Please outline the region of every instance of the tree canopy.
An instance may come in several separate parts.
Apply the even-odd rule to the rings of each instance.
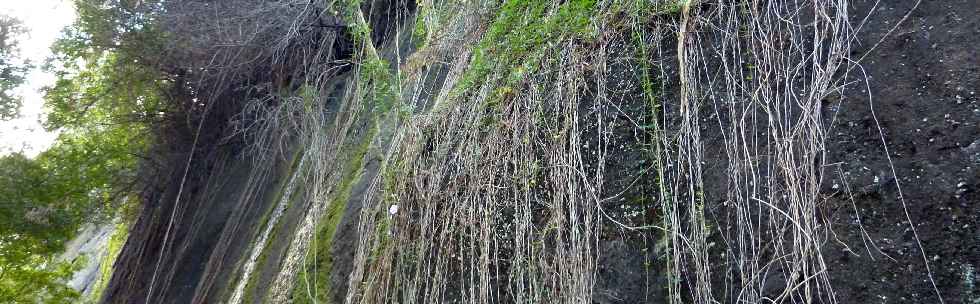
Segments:
[[[18,116],[21,100],[14,94],[13,89],[22,84],[25,80],[24,76],[30,65],[19,57],[18,39],[25,31],[21,21],[10,16],[0,14],[0,121],[4,120],[8,120]]]
[[[63,280],[71,273],[71,264],[55,261],[53,256],[62,250],[63,245],[74,233],[73,208],[57,204],[62,201],[58,196],[63,195],[56,190],[65,187],[50,177],[42,161],[36,161],[19,154],[12,154],[0,158],[0,247],[0,298],[16,303],[26,303],[39,302],[54,303],[77,296],[75,292],[63,284]]]
[[[153,137],[152,124],[165,116],[164,95],[174,82],[151,62],[152,53],[161,49],[154,43],[159,35],[149,25],[148,14],[134,12],[131,1],[108,1],[76,0],[78,19],[53,46],[54,56],[44,68],[57,77],[56,83],[44,90],[47,114],[44,126],[60,135],[52,147],[32,159],[17,153],[0,157],[0,298],[2,303],[65,303],[75,301],[80,294],[64,284],[74,269],[72,262],[57,260],[66,242],[75,236],[82,224],[116,217],[120,206],[136,204],[139,189],[136,177],[139,163]],[[16,20],[0,15],[0,118],[15,117],[19,101],[9,91],[23,82],[24,65],[16,65],[16,35],[24,30]]]

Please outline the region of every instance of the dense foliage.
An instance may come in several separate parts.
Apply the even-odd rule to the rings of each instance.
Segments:
[[[154,43],[159,37],[147,24],[146,14],[135,14],[129,1],[113,2],[80,0],[75,2],[79,20],[67,29],[53,47],[55,55],[45,68],[57,76],[56,84],[46,89],[45,99],[48,112],[45,127],[60,134],[53,146],[32,159],[20,154],[7,155],[0,158],[0,291],[1,303],[65,303],[75,301],[79,294],[64,284],[74,268],[72,261],[61,261],[56,257],[83,224],[107,220],[117,215],[119,207],[135,205],[138,189],[137,168],[152,136],[152,124],[165,116],[162,99],[174,81],[150,62],[152,50],[161,49]],[[16,116],[16,99],[7,93],[22,82],[23,67],[8,66],[8,34],[21,30],[17,24],[4,17],[0,21],[0,71],[3,81],[0,85],[0,119]]]
[[[61,251],[63,245],[74,233],[77,209],[63,203],[62,195],[65,185],[46,170],[46,161],[29,159],[20,154],[13,154],[0,158],[0,202],[4,205],[0,209],[0,299],[14,303],[44,302],[57,303],[65,299],[75,297],[76,293],[61,282],[71,273],[70,264],[54,261],[54,255]]]
[[[0,14],[0,121],[10,119],[16,117],[21,103],[20,99],[15,95],[12,90],[24,82],[24,76],[29,66],[28,62],[24,62],[19,58],[18,37],[24,33],[24,29],[20,21],[9,16]]]

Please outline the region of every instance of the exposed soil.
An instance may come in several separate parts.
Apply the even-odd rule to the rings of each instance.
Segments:
[[[826,99],[823,106],[828,132],[826,140],[827,155],[822,193],[822,219],[831,223],[834,234],[822,250],[838,303],[939,303],[936,289],[946,303],[980,303],[980,269],[980,205],[980,104],[976,93],[980,88],[980,59],[977,55],[980,44],[980,5],[974,0],[924,1],[913,10],[917,1],[883,1],[865,0],[852,3],[852,26],[860,27],[851,58],[860,59],[860,67],[851,70],[847,80],[860,80],[847,86],[844,95]],[[658,234],[616,230],[614,226],[604,237],[594,300],[598,303],[666,303],[658,287],[665,283],[656,254]],[[606,168],[611,189],[624,188],[643,168],[642,146],[627,127],[612,138],[617,150]],[[716,129],[703,129],[704,141],[705,197],[722,197],[727,189],[724,152],[715,144],[721,140]],[[651,220],[630,217],[629,206],[646,204],[641,193],[655,193],[642,182],[638,191],[612,203],[608,210],[621,220]],[[641,100],[611,98],[626,115],[642,118],[645,110]],[[927,259],[936,287],[932,284],[923,259]],[[676,87],[667,86],[667,103]],[[618,76],[613,78],[637,80],[636,75]],[[640,214],[657,217],[649,208]],[[905,212],[915,225],[914,234]],[[608,121],[617,121],[618,117],[604,117]]]
[[[827,204],[835,211],[831,214],[839,242],[828,244],[824,251],[839,303],[939,303],[938,298],[929,278],[917,240],[906,218],[906,211],[914,224],[939,291],[946,303],[980,303],[980,291],[976,286],[976,268],[980,263],[980,230],[977,225],[980,217],[980,106],[976,93],[980,88],[980,61],[977,55],[980,42],[980,5],[972,0],[953,1],[923,1],[899,26],[895,27],[917,1],[883,1],[872,11],[875,1],[856,1],[853,24],[857,25],[867,12],[873,14],[861,31],[856,56],[868,55],[861,63],[868,77],[867,85],[860,83],[851,86],[843,103],[828,101],[826,110],[837,117],[827,140],[829,155],[827,171]],[[844,183],[849,185],[854,200],[851,206]],[[892,172],[888,155],[895,166]],[[881,40],[894,27],[894,32]],[[879,42],[877,49],[869,50]]]

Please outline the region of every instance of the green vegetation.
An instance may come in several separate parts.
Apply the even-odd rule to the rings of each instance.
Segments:
[[[106,254],[100,262],[99,271],[99,275],[94,284],[94,291],[85,298],[86,303],[98,303],[99,300],[112,275],[113,266],[119,254],[129,235],[129,226],[125,221],[121,221],[115,225],[116,227],[108,242],[106,250]]]
[[[0,158],[0,202],[4,203],[0,211],[0,298],[16,303],[40,302],[45,303],[59,303],[77,297],[77,293],[62,283],[71,273],[73,269],[71,264],[58,262],[54,256],[63,250],[63,245],[75,232],[78,210],[60,200],[61,196],[66,194],[50,190],[64,189],[64,184],[49,177],[44,158],[36,161],[27,158],[20,154],[13,154]]]
[[[18,153],[0,158],[0,201],[4,202],[4,207],[0,209],[0,258],[0,285],[11,286],[42,291],[30,293],[41,297],[34,300],[43,301],[50,295],[52,303],[62,302],[78,296],[59,284],[68,274],[71,266],[55,261],[55,256],[63,250],[64,243],[75,235],[79,227],[86,222],[102,220],[115,216],[115,210],[131,201],[131,191],[136,158],[132,153],[133,146],[144,143],[137,133],[131,133],[126,130],[109,128],[95,131],[66,130],[53,147],[31,160]],[[18,288],[2,288],[0,298],[24,296],[17,293]]]
[[[76,6],[79,18],[75,25],[65,30],[61,39],[54,44],[55,57],[47,68],[59,77],[55,85],[47,89],[46,102],[50,110],[46,123],[49,129],[67,129],[79,133],[107,131],[114,128],[127,129],[131,132],[145,132],[148,124],[162,120],[165,112],[164,98],[178,80],[179,76],[159,71],[157,60],[164,38],[162,34],[141,22],[143,14],[131,11],[125,5],[105,6],[94,0],[78,0]],[[81,136],[97,135],[89,133]],[[132,146],[139,146],[144,143],[138,143]]]
[[[536,71],[543,56],[549,49],[557,46],[548,44],[560,41],[564,38],[590,38],[594,36],[590,17],[595,12],[596,4],[594,0],[577,0],[564,2],[556,10],[552,10],[551,1],[538,1],[510,0],[503,4],[497,16],[479,44],[475,47],[470,65],[455,91],[457,95],[465,92],[484,83],[504,82],[494,93],[501,98],[513,91],[512,85]]]
[[[263,249],[256,261],[256,265],[257,273],[261,273],[267,266],[269,255],[280,248],[275,247],[277,238],[280,236],[279,231],[282,229],[285,222],[281,221],[277,221],[277,223],[272,229],[269,237],[264,244]],[[295,185],[288,198],[283,196],[286,192],[284,188],[290,186],[284,184],[276,195],[272,196],[273,200],[278,201],[283,199],[287,199],[287,208],[299,208],[306,198],[305,193],[305,185],[301,183]],[[254,275],[249,277],[244,290],[243,299],[249,299],[246,301],[251,301],[265,295],[256,294],[262,279],[262,275]],[[271,215],[271,210],[264,215],[262,227],[267,225]],[[286,176],[290,176],[300,169],[295,165]],[[297,166],[300,162],[297,157],[295,163]]]
[[[267,227],[272,220],[272,226],[269,236],[260,248],[252,250],[261,250],[256,258],[254,269],[258,269],[260,274],[264,268],[271,251],[277,249],[274,245],[278,232],[284,223],[274,216],[277,203],[284,202],[286,209],[299,205],[306,199],[305,184],[300,183],[296,184],[290,182],[291,178],[307,169],[303,156],[304,151],[298,149],[290,154],[289,166],[283,166],[272,175],[282,177],[269,188],[276,190],[265,198],[271,202],[259,221],[258,227]],[[250,275],[242,288],[242,298],[250,301],[256,297],[256,289],[260,283],[261,275]],[[311,94],[309,88],[301,87],[299,91],[300,95]],[[232,281],[228,287],[234,290],[238,282]],[[309,105],[310,101],[304,100],[304,106]],[[309,107],[303,109],[309,112]]]
[[[362,140],[352,149],[348,153],[349,160],[344,167],[345,170],[334,196],[331,200],[321,220],[317,222],[316,230],[311,248],[306,257],[306,262],[297,277],[295,286],[293,290],[293,303],[330,303],[331,299],[330,290],[330,278],[333,262],[331,250],[335,233],[351,195],[352,187],[362,178],[364,162],[377,131],[377,127],[372,127]]]
[[[418,12],[416,15],[414,29],[412,33],[412,39],[415,44],[416,48],[423,48],[428,41],[429,35],[429,31],[428,26],[425,21],[425,19],[430,13],[431,8],[421,5],[418,8]]]
[[[114,216],[119,207],[132,201],[137,164],[152,139],[151,124],[161,120],[164,114],[163,97],[173,84],[172,80],[161,76],[147,61],[147,53],[162,39],[133,17],[128,17],[125,4],[101,5],[102,1],[78,0],[76,4],[79,20],[64,32],[63,36],[53,47],[56,56],[46,67],[58,77],[53,87],[47,88],[45,97],[48,113],[45,127],[60,133],[55,145],[35,159],[43,166],[52,185],[42,188],[49,192],[62,193],[58,199],[71,205],[77,217],[76,225],[96,214],[104,219]]]
[[[74,266],[55,258],[84,223],[106,221],[119,215],[121,206],[132,210],[136,202],[137,165],[152,139],[151,124],[163,118],[162,97],[175,81],[163,76],[151,63],[151,51],[159,45],[160,36],[145,25],[147,15],[136,13],[125,2],[103,5],[103,1],[77,0],[78,21],[66,30],[53,48],[55,55],[45,68],[57,75],[57,82],[46,90],[47,119],[44,123],[47,129],[60,133],[53,146],[32,159],[14,153],[0,158],[0,241],[0,298],[17,303],[69,303],[80,295],[63,284]],[[9,19],[2,18],[0,68],[6,81],[0,85],[0,117],[15,115],[16,109],[8,92],[9,86],[18,84],[24,67],[10,67],[9,35],[18,29]],[[118,252],[125,235],[113,237],[112,252]],[[110,271],[104,269],[103,277]]]
[[[635,254],[631,236],[643,237],[643,266],[648,281],[657,275],[667,302],[759,302],[772,294],[769,274],[779,274],[785,289],[773,302],[823,300],[812,295],[833,295],[822,251],[824,227],[817,219],[819,188],[805,181],[822,181],[823,125],[811,113],[835,82],[837,66],[850,51],[846,9],[816,5],[813,36],[834,43],[830,50],[811,50],[803,30],[747,35],[751,27],[781,28],[792,24],[799,8],[772,2],[770,9],[738,14],[753,3],[718,4],[695,9],[696,1],[503,0],[500,4],[466,3],[454,11],[438,1],[422,1],[403,29],[428,54],[420,65],[447,63],[448,71],[403,82],[399,64],[367,22],[392,22],[362,1],[258,1],[237,11],[221,1],[167,7],[168,22],[155,22],[163,1],[77,0],[80,19],[55,46],[57,57],[47,66],[59,79],[47,92],[49,113],[45,126],[62,134],[55,145],[33,160],[17,153],[0,159],[0,301],[66,303],[80,296],[62,284],[75,266],[54,259],[83,223],[115,217],[135,204],[142,157],[156,140],[157,128],[176,119],[209,132],[206,141],[227,135],[241,141],[249,167],[248,180],[242,206],[261,205],[264,209],[235,208],[225,227],[202,227],[220,214],[173,205],[170,224],[194,216],[192,230],[222,229],[218,250],[209,252],[201,286],[225,287],[233,302],[330,303],[340,292],[330,279],[344,275],[333,251],[356,248],[347,292],[353,303],[482,301],[546,302],[551,299],[588,302],[617,292],[602,293],[606,258],[610,239]],[[350,245],[338,229],[350,200],[365,197],[357,218],[359,243]],[[826,82],[795,91],[774,91],[764,75],[800,75]],[[192,171],[185,199],[222,195],[192,184],[217,182],[210,168]],[[103,289],[127,232],[124,223],[113,237],[96,289]],[[450,98],[433,111],[413,117],[403,99],[423,97]],[[170,274],[158,272],[171,253],[164,250],[156,261],[151,287],[171,288]],[[318,55],[326,43],[321,36],[342,39],[343,58]],[[716,193],[704,183],[719,180],[716,167],[732,177],[726,193]],[[174,236],[168,224],[162,248],[184,248],[173,240],[196,240],[204,234]],[[762,141],[751,125],[736,125],[735,113],[769,127]],[[777,40],[805,62],[780,50],[755,54],[748,52]],[[232,123],[202,121],[215,103]],[[974,268],[962,267],[963,289],[974,292]],[[16,101],[0,94],[0,118],[14,112]],[[721,139],[729,164],[719,163],[711,150]],[[345,25],[325,25],[321,14],[339,13]],[[203,301],[224,301],[221,291],[201,290]],[[709,217],[716,211],[737,224],[728,226]],[[6,85],[18,83],[18,67],[11,67]],[[335,98],[333,80],[350,84]],[[332,27],[345,27],[344,35],[320,35]],[[377,180],[364,172],[380,161]],[[798,122],[769,119],[802,115]],[[242,111],[235,102],[245,99],[251,109]],[[401,13],[400,8],[381,8],[381,13]],[[0,50],[0,70],[8,63]]]
[[[366,59],[361,66],[361,85],[365,85],[368,90],[365,97],[372,102],[365,105],[370,113],[386,113],[394,107],[398,106],[397,93],[397,87],[394,75],[390,70],[390,65],[386,60],[378,58]]]
[[[13,94],[12,90],[24,82],[24,75],[29,67],[29,63],[19,60],[18,37],[25,32],[20,21],[9,16],[0,14],[0,121],[7,120],[17,117],[21,103],[21,99]]]
[[[328,303],[332,302],[330,277],[333,267],[333,258],[331,250],[335,234],[354,186],[363,177],[364,163],[367,158],[373,142],[379,133],[380,126],[394,109],[400,118],[408,115],[408,109],[399,101],[400,81],[392,70],[392,64],[379,56],[378,51],[371,38],[371,28],[365,21],[360,10],[358,1],[352,1],[340,9],[350,26],[356,49],[354,56],[358,62],[357,97],[367,122],[365,133],[347,141],[340,155],[347,160],[342,167],[343,171],[339,183],[329,197],[329,202],[323,215],[317,222],[311,246],[306,254],[305,261],[295,279],[291,299],[292,303]],[[418,26],[414,29],[423,31],[413,34],[418,41],[425,39],[424,27]]]

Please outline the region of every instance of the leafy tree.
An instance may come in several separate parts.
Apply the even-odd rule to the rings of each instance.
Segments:
[[[161,54],[165,48],[163,34],[154,27],[152,18],[159,10],[157,1],[93,0],[75,0],[78,20],[74,25],[66,29],[53,48],[55,56],[46,68],[57,75],[58,81],[46,91],[46,105],[50,109],[45,126],[50,129],[69,129],[82,133],[90,131],[101,131],[111,128],[125,128],[131,131],[145,131],[146,127],[160,120],[162,113],[166,113],[164,98],[177,81],[175,75],[162,70],[160,62]]]
[[[49,303],[53,304],[70,303],[79,298],[79,292],[71,288],[64,283],[78,267],[71,263],[55,261],[53,257],[36,254],[30,254],[15,246],[5,246],[8,250],[18,255],[11,257],[1,257],[0,281],[0,303]]]
[[[120,201],[124,201],[134,190],[138,161],[152,138],[153,125],[162,119],[167,110],[166,95],[175,82],[148,60],[159,45],[160,35],[152,29],[143,13],[134,12],[134,2],[148,5],[151,1],[131,1],[77,0],[78,21],[66,30],[54,46],[55,59],[51,60],[47,68],[56,74],[57,79],[54,85],[46,89],[45,97],[48,114],[45,127],[61,131],[59,137],[53,146],[38,157],[51,177],[57,181],[66,197],[80,207],[78,212],[87,216],[112,214]]]
[[[6,15],[0,14],[0,121],[4,120],[8,120],[17,116],[22,101],[11,91],[24,82],[24,75],[29,68],[29,63],[19,60],[18,36],[22,35],[25,31],[20,21],[12,17]]]
[[[56,257],[64,248],[65,242],[74,237],[80,225],[113,215],[122,202],[131,201],[133,174],[137,159],[132,151],[145,142],[139,133],[118,127],[94,128],[86,130],[69,129],[62,133],[54,146],[32,160],[18,153],[0,158],[0,304],[6,300],[17,303],[69,303],[79,294],[63,284],[74,270],[70,261],[57,261]]]
[[[72,303],[80,295],[64,284],[74,270],[72,264],[55,258],[83,224],[114,216],[121,204],[135,201],[138,162],[152,138],[152,125],[164,117],[165,94],[176,83],[170,74],[162,72],[152,59],[159,50],[159,36],[148,24],[150,15],[138,9],[134,1],[77,0],[78,22],[63,32],[63,36],[54,46],[55,55],[46,68],[57,76],[56,84],[46,89],[45,97],[48,114],[45,127],[60,133],[53,146],[33,159],[17,154],[0,157],[0,303]],[[22,81],[23,68],[8,64],[14,40],[3,38],[0,50],[0,70],[4,92]],[[15,101],[7,95],[0,95],[0,115],[15,115]],[[15,21],[9,21],[10,26],[3,27],[2,37],[15,37],[20,28]]]
[[[32,160],[18,153],[0,157],[0,299],[7,299],[16,303],[68,303],[79,295],[63,284],[74,270],[69,262],[56,260],[56,256],[64,249],[65,242],[75,236],[77,229],[85,223],[113,216],[122,203],[132,201],[138,152],[146,143],[145,136],[131,124],[108,124],[111,120],[100,116],[101,111],[91,111],[86,115],[82,115],[73,127],[66,127],[53,146]]]
[[[63,244],[74,232],[78,219],[73,216],[71,208],[67,208],[61,204],[60,193],[50,190],[63,187],[55,186],[41,162],[29,159],[20,154],[13,154],[0,158],[0,222],[0,298],[2,303],[63,303],[76,297],[78,294],[63,284],[64,280],[71,274],[72,268],[70,264],[54,260],[54,256],[63,249]]]

